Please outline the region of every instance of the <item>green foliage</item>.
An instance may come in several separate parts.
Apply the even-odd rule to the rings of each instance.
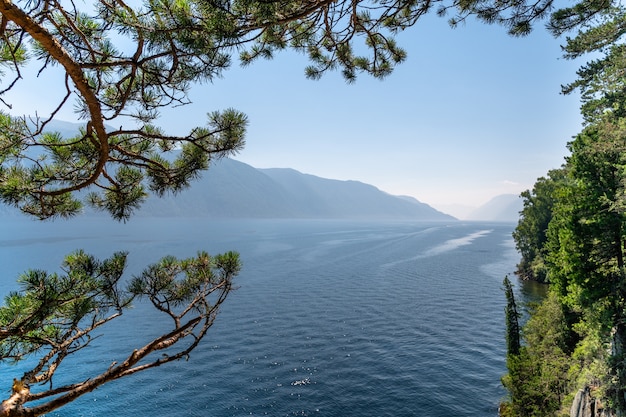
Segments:
[[[574,324],[573,329],[579,336],[579,340],[571,354],[569,377],[577,388],[587,386],[599,387],[597,394],[602,398],[608,398],[606,391],[612,383],[608,361],[608,357],[611,350],[609,339],[600,325],[600,320],[593,317],[588,317]]]
[[[615,119],[624,118],[626,114],[624,104],[626,100],[626,87],[624,81],[626,66],[626,46],[624,42],[624,30],[626,26],[626,8],[618,2],[606,0],[584,0],[571,7],[560,9],[553,14],[549,27],[557,35],[578,28],[578,33],[573,37],[568,37],[564,50],[566,58],[574,59],[590,53],[595,53],[594,59],[589,62],[578,71],[578,79],[564,86],[562,91],[567,94],[576,90],[580,90],[582,103],[581,112],[587,123],[601,122],[607,114],[612,115]]]
[[[509,35],[516,36],[524,36],[530,33],[535,22],[540,21],[550,16],[553,10],[553,0],[544,0],[533,2],[527,2],[516,0],[462,0],[454,3],[457,7],[458,14],[450,20],[451,25],[455,26],[464,21],[470,16],[474,16],[488,24],[498,24],[504,26],[508,31]],[[439,14],[445,14],[450,7],[442,5],[439,10]]]
[[[561,305],[556,296],[550,295],[533,311],[530,318],[523,329],[523,337],[524,343],[517,355],[507,355],[507,362],[508,374],[503,377],[502,382],[509,393],[510,398],[505,407],[508,416],[540,417],[558,416],[564,405],[563,400],[571,388],[569,374],[571,363],[568,353],[569,347],[567,343],[569,331]]]
[[[520,253],[522,258],[519,264],[517,273],[524,279],[534,280],[540,282],[548,282],[548,270],[545,264],[547,233],[548,227],[552,217],[553,208],[556,203],[558,195],[557,189],[566,181],[566,173],[564,169],[551,170],[546,178],[539,178],[534,185],[532,191],[524,191],[521,195],[524,200],[524,206],[520,214],[520,218],[513,235],[517,249]]]
[[[509,363],[509,376],[503,380],[513,397],[509,409],[516,409],[514,415],[534,415],[535,411],[517,409],[515,396],[531,401],[537,390],[532,378],[533,372],[547,377],[544,386],[546,397],[553,396],[565,407],[574,398],[571,393],[584,386],[593,387],[595,393],[617,410],[626,410],[624,399],[626,375],[623,347],[626,339],[625,317],[626,286],[624,256],[626,237],[625,216],[626,131],[624,121],[616,112],[608,112],[585,128],[569,145],[571,155],[559,173],[559,181],[550,182],[543,178],[539,179],[532,193],[526,192],[526,203],[522,218],[514,235],[522,256],[540,257],[550,281],[551,295],[532,315],[523,332],[525,344],[519,358]],[[544,194],[550,203],[543,206],[547,214],[547,234],[539,235],[535,220],[540,219],[538,198]],[[517,374],[529,381],[520,388],[515,380]],[[549,384],[555,377],[566,382],[564,386]],[[551,405],[543,404],[544,409],[557,409]],[[561,313],[555,308],[558,302]]]
[[[29,131],[27,129],[5,139],[8,144],[2,155],[4,162],[0,175],[0,200],[38,218],[67,217],[80,213],[82,205],[76,194],[81,189],[95,189],[87,194],[86,201],[95,208],[107,211],[114,219],[127,220],[148,196],[146,187],[158,196],[168,192],[177,192],[189,186],[190,181],[198,176],[200,172],[207,169],[212,155],[223,156],[243,148],[247,118],[242,113],[229,109],[210,114],[208,128],[195,128],[188,138],[169,138],[150,126],[136,132],[115,132],[108,135],[109,149],[104,166],[100,167],[103,156],[101,147],[93,136],[84,131],[77,137],[65,139],[56,134],[44,134],[37,138],[16,135]],[[3,115],[7,123],[21,127],[25,126],[25,122]],[[160,154],[164,149],[172,151],[170,160],[163,158]],[[36,149],[42,154],[35,156],[31,153]],[[182,143],[180,151],[176,151],[177,143]]]
[[[197,257],[181,260],[171,256],[167,256],[157,263],[147,268],[130,282],[129,291],[136,296],[146,296],[160,310],[164,311],[171,307],[178,307],[188,305],[199,294],[210,295],[206,291],[206,286],[218,286],[228,284],[226,278],[238,274],[240,267],[238,253],[230,252],[212,258],[205,252],[199,252]],[[180,275],[183,279],[177,279]]]
[[[507,275],[504,279],[503,283],[507,304],[505,310],[505,315],[507,334],[506,332],[507,352],[507,356],[519,356],[521,347],[520,342],[520,333],[519,320],[521,316],[518,312],[512,285]]]
[[[0,360],[16,362],[36,353],[39,357],[31,368],[18,380],[21,386],[28,387],[23,393],[15,415],[42,415],[60,407],[107,382],[143,370],[186,357],[200,342],[213,322],[221,304],[232,289],[232,280],[239,273],[241,266],[238,253],[230,252],[212,257],[203,251],[193,258],[179,260],[173,257],[167,257],[148,267],[139,275],[130,280],[127,288],[122,279],[128,254],[121,252],[101,261],[81,250],[66,256],[59,274],[36,270],[27,271],[19,277],[20,290],[9,294],[0,308]],[[53,376],[61,368],[65,358],[91,344],[93,331],[122,314],[136,297],[147,297],[157,309],[172,319],[172,330],[132,352],[126,360],[120,363],[113,362],[109,368],[99,375],[63,386],[52,387]],[[31,393],[30,385],[50,384],[50,389],[40,388]],[[5,401],[0,408],[0,413],[4,413]],[[159,355],[165,349],[167,354]]]
[[[556,32],[572,29],[585,22],[586,26],[576,37],[567,39],[566,57],[573,58],[592,51],[600,52],[600,57],[580,69],[578,80],[563,88],[566,94],[580,88],[582,95],[582,112],[587,125],[568,146],[571,153],[559,174],[559,181],[539,179],[532,193],[526,191],[524,211],[514,234],[517,246],[522,255],[521,271],[545,270],[553,292],[563,305],[568,332],[554,328],[553,334],[570,334],[565,340],[568,368],[567,377],[572,391],[585,386],[593,388],[596,395],[618,411],[626,411],[626,362],[623,349],[626,339],[626,273],[624,261],[626,246],[626,176],[626,122],[624,108],[626,85],[623,37],[624,9],[601,2],[584,1],[575,6],[555,13],[551,23]],[[510,383],[516,372],[526,371],[524,364],[535,362],[520,359],[521,363],[512,362],[505,382],[514,399],[516,387]],[[533,332],[525,329],[526,350],[537,344],[530,339]],[[544,350],[539,354],[547,359],[561,356],[560,352]],[[545,392],[564,394],[557,385]],[[549,203],[541,205],[537,198],[545,194]],[[538,230],[544,230],[547,222],[547,233],[539,234]],[[573,395],[562,397],[571,402]],[[531,320],[540,314],[535,311]],[[546,326],[545,335],[550,334]]]
[[[0,339],[0,358],[17,361],[43,348],[50,349],[72,339],[75,344],[84,343],[78,327],[81,323],[92,323],[100,321],[111,311],[118,312],[127,307],[132,299],[131,295],[118,286],[126,263],[126,253],[117,253],[107,260],[99,261],[82,251],[78,251],[67,256],[63,264],[63,275],[49,274],[45,271],[33,270],[26,272],[17,279],[21,286],[21,291],[9,294],[5,300],[5,305],[0,307],[0,326],[3,330]]]
[[[606,126],[593,125],[585,129],[570,145],[572,155],[568,160],[569,174],[573,181],[559,196],[560,200],[554,211],[554,221],[550,223],[549,238],[550,253],[548,259],[551,264],[551,277],[562,296],[567,297],[572,306],[588,307],[595,304],[600,308],[608,308],[607,315],[617,314],[621,307],[613,301],[621,299],[621,277],[623,269],[624,213],[615,206],[623,192],[624,153],[623,139],[616,141],[607,140]]]

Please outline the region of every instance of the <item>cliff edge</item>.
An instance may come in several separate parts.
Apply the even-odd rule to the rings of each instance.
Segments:
[[[601,401],[593,396],[592,389],[588,386],[578,391],[575,397],[570,410],[570,417],[619,417],[615,413],[610,410],[605,408]]]

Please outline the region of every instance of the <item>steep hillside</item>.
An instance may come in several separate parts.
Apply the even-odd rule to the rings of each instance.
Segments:
[[[357,217],[362,218],[413,218],[421,220],[452,220],[452,216],[446,215],[419,201],[409,197],[392,196],[370,185],[356,181],[344,181],[332,180],[301,173],[291,169],[264,169],[259,171],[267,175],[288,192],[291,200],[299,209],[300,213],[310,215],[314,217],[347,218]]]
[[[230,159],[223,159],[214,163],[201,179],[194,182],[190,188],[175,196],[167,196],[161,199],[150,198],[138,215],[150,215],[163,216],[176,215],[226,217],[271,218],[332,218],[345,219],[350,218],[409,219],[431,221],[454,220],[454,218],[416,200],[411,201],[385,193],[370,185],[355,181],[342,181],[326,179],[309,175],[290,169],[257,169],[243,163]]]
[[[176,195],[167,195],[162,198],[150,197],[135,215],[140,216],[198,216],[238,218],[326,218],[349,219],[407,219],[423,221],[448,221],[454,218],[410,197],[401,197],[389,195],[373,186],[356,181],[343,181],[327,179],[301,173],[292,169],[256,169],[249,165],[230,159],[223,159],[212,163],[209,170],[203,173],[202,178],[193,182],[190,188]],[[52,121],[45,130],[60,132],[66,138],[76,133],[80,125],[68,122]],[[0,216],[20,215],[12,207],[0,206]],[[97,215],[91,209],[85,208],[87,215]]]

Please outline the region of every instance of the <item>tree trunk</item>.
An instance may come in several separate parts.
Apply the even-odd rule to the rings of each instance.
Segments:
[[[26,409],[22,406],[27,400],[30,395],[30,389],[19,381],[14,380],[12,392],[11,396],[0,404],[0,417],[35,417],[34,413],[28,409]]]

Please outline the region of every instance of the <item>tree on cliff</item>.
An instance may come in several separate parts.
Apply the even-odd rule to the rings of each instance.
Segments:
[[[616,408],[626,410],[625,394],[626,368],[621,347],[626,343],[626,286],[624,256],[626,236],[626,219],[624,207],[624,174],[626,167],[626,138],[623,120],[607,116],[603,122],[597,122],[585,128],[570,145],[572,154],[567,161],[570,183],[564,190],[558,203],[554,209],[554,217],[548,229],[547,257],[553,291],[559,294],[568,311],[577,312],[578,320],[598,329],[602,342],[612,344],[611,367],[616,376],[615,383],[608,387]],[[582,328],[581,324],[575,324],[577,328]]]
[[[570,367],[572,362],[568,355],[569,351],[567,343],[568,331],[565,318],[559,300],[551,293],[541,305],[535,307],[523,329],[522,336],[523,342],[516,355],[507,354],[507,362],[508,374],[502,378],[502,382],[509,393],[509,399],[501,405],[501,417],[544,417],[562,415],[559,411],[563,400],[570,390]]]
[[[513,289],[513,286],[507,275],[503,281],[503,283],[507,304],[505,308],[506,332],[507,350],[507,355],[512,356],[518,356],[520,353],[520,330],[519,323],[520,315],[518,311]]]
[[[563,349],[572,367],[567,376],[573,384],[571,388],[578,389],[581,384],[603,384],[602,391],[613,407],[622,412],[626,409],[626,356],[623,349],[626,339],[626,272],[624,261],[626,246],[626,193],[625,186],[626,158],[626,49],[624,33],[626,10],[620,2],[583,0],[573,5],[557,10],[551,16],[549,27],[556,36],[573,31],[575,36],[567,37],[563,56],[572,59],[593,52],[595,58],[579,69],[577,79],[563,87],[564,94],[579,91],[581,95],[581,112],[587,126],[568,146],[571,154],[562,170],[564,177],[555,188],[546,188],[542,178],[526,196],[531,205],[522,213],[537,217],[548,205],[536,206],[539,186],[546,195],[551,195],[548,232],[522,217],[517,230],[516,243],[520,244],[529,258],[540,260],[551,284],[552,296],[557,295],[568,328]],[[557,361],[554,374],[559,374]],[[550,356],[548,351],[541,356]]]
[[[515,410],[512,415],[538,415],[553,416],[561,408],[568,408],[570,404],[564,403],[568,395],[586,385],[601,386],[602,402],[617,410],[626,410],[625,394],[626,366],[623,349],[626,338],[626,286],[624,258],[626,235],[625,185],[626,159],[626,125],[623,118],[609,112],[585,128],[569,145],[571,154],[561,172],[564,176],[556,187],[545,188],[545,178],[540,178],[534,189],[552,193],[551,213],[545,238],[526,241],[535,253],[541,253],[548,273],[550,288],[548,297],[533,311],[522,331],[523,345],[518,356],[507,360],[508,375],[502,380],[510,394],[509,410]],[[528,221],[524,216],[520,225]],[[528,412],[533,406],[536,413]],[[549,397],[551,406],[545,405]]]
[[[583,67],[579,73],[580,78],[568,88],[579,88],[582,93],[582,109],[587,125],[568,146],[571,153],[561,171],[561,179],[551,187],[546,187],[545,179],[539,179],[534,189],[534,197],[539,196],[539,189],[550,197],[551,203],[547,232],[542,239],[532,239],[536,230],[525,216],[521,218],[515,235],[517,243],[529,245],[530,253],[540,253],[547,269],[552,296],[542,307],[556,297],[563,313],[566,331],[562,330],[563,323],[554,323],[554,331],[564,334],[563,352],[567,355],[571,368],[567,374],[572,389],[577,390],[584,384],[595,385],[602,383],[603,401],[618,411],[626,410],[626,363],[623,347],[626,342],[626,267],[624,259],[626,248],[626,120],[624,112],[626,80],[623,76],[625,62],[614,53],[619,49],[612,44],[606,56]],[[553,374],[562,379],[559,362],[546,362],[555,367]],[[509,363],[510,379],[520,370],[518,364]],[[516,386],[508,385],[512,395],[523,396]],[[527,352],[531,352],[527,336],[529,331],[526,327],[523,333],[528,343]],[[541,356],[549,356],[551,352],[543,352]]]

